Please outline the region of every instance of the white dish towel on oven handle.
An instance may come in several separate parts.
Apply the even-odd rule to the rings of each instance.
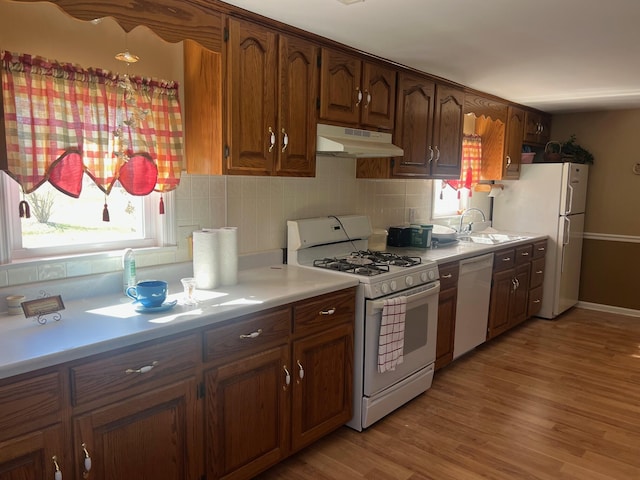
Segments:
[[[395,370],[396,366],[403,362],[403,357],[405,326],[407,296],[399,296],[393,298],[384,300],[380,330],[378,356],[378,372],[382,373]]]

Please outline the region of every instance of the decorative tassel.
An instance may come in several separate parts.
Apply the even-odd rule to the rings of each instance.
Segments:
[[[104,205],[102,217],[103,222],[110,222],[110,218],[108,208],[108,206],[106,202]]]
[[[457,198],[460,199],[461,197],[461,193],[459,188],[457,191]]]
[[[30,207],[26,200],[23,200],[19,202],[19,214],[20,218],[30,218]]]
[[[161,195],[160,197],[159,212],[160,215],[164,215],[165,213],[165,208],[163,200],[163,196]]]

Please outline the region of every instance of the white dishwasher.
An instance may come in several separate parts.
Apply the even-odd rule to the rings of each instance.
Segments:
[[[494,253],[490,253],[460,261],[456,313],[453,357],[454,359],[466,353],[485,341],[487,332],[490,296]]]

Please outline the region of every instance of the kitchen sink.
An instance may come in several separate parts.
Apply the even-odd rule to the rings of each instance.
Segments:
[[[523,236],[513,235],[498,233],[484,233],[478,232],[469,234],[461,235],[457,237],[459,241],[464,242],[483,244],[500,244],[502,243],[526,239],[529,237]]]

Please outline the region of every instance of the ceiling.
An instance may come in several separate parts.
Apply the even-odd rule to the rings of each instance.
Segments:
[[[346,5],[336,0],[224,0],[234,5],[373,54],[508,100],[552,113],[563,113],[640,107],[640,0],[370,0]]]

